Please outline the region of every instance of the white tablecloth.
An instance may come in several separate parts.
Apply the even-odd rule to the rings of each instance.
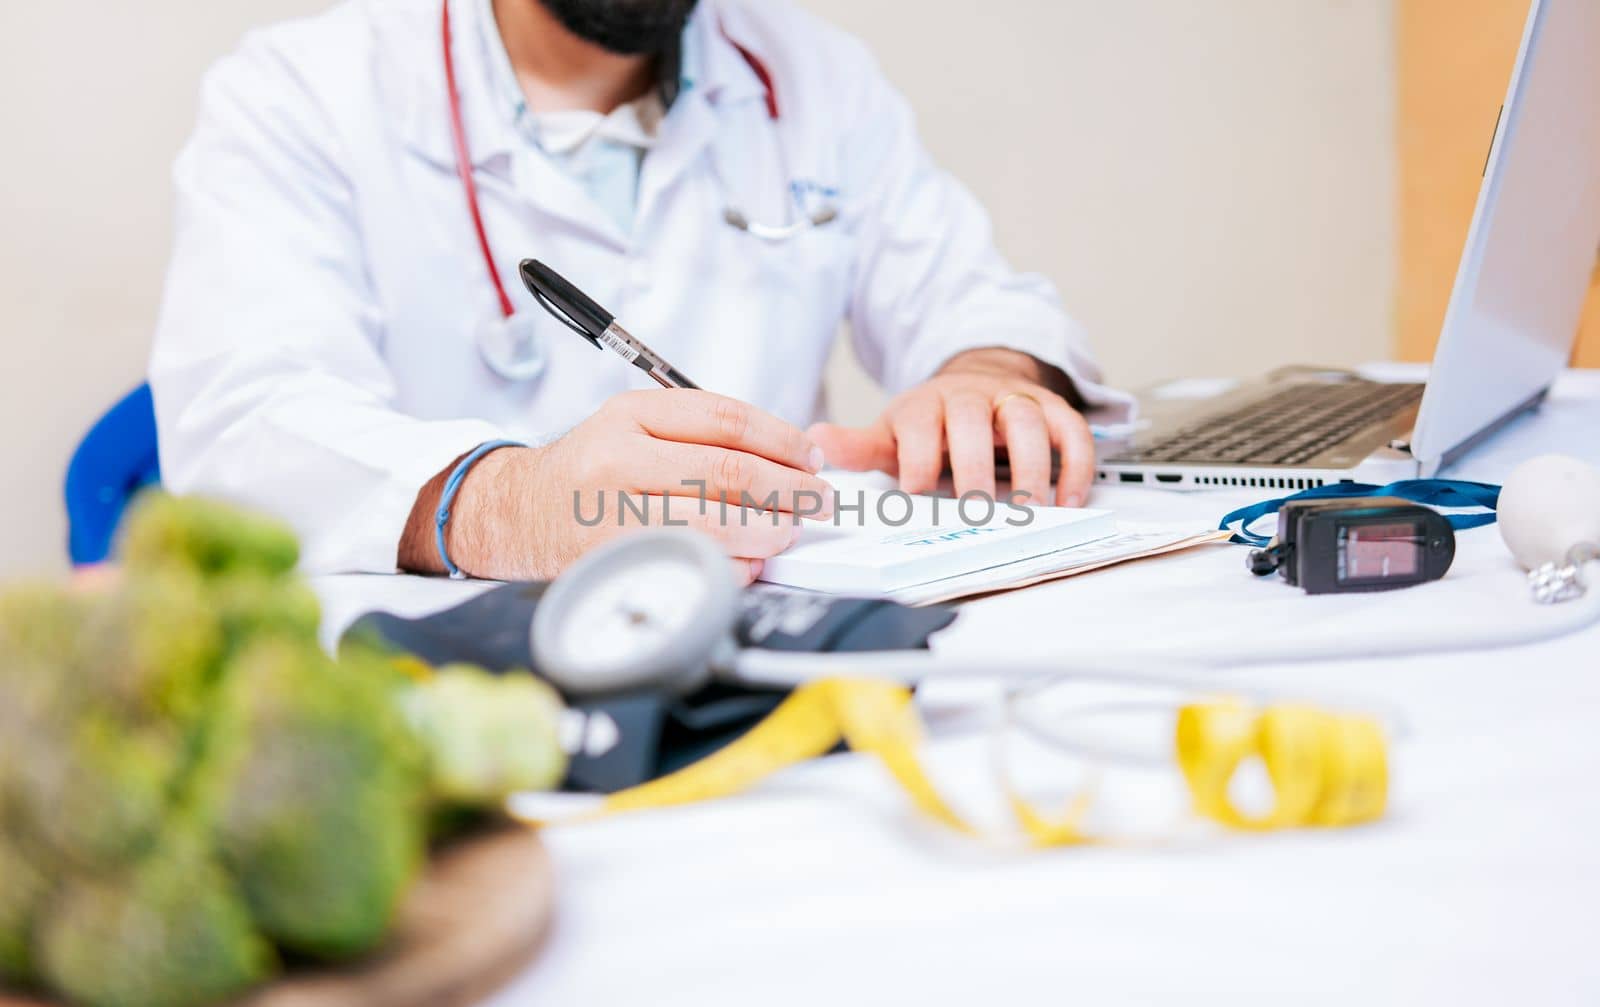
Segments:
[[[840,755],[791,770],[749,795],[712,805],[640,815],[548,833],[560,887],[557,926],[540,960],[491,1004],[748,1003],[1183,1002],[1600,1003],[1600,728],[1600,628],[1531,646],[1467,654],[1287,665],[1250,670],[1250,679],[1293,691],[1368,696],[1404,711],[1411,737],[1398,746],[1392,810],[1381,823],[1359,829],[1259,836],[1215,834],[1152,848],[1097,848],[1010,855],[951,839],[915,820],[876,764]],[[1151,633],[1238,646],[1251,634],[1392,632],[1414,616],[1476,624],[1521,613],[1527,594],[1493,528],[1463,533],[1449,581],[1392,595],[1320,599],[1245,574],[1239,549],[1213,548],[971,603],[935,648],[940,660],[1059,653]],[[1600,461],[1600,373],[1567,374],[1539,414],[1519,420],[1446,475],[1499,482],[1517,459],[1555,449]],[[471,589],[405,579],[339,578],[322,583],[333,624],[374,603],[412,612],[437,607]],[[1093,501],[1133,518],[1209,522],[1261,491],[1196,495],[1111,486]],[[958,794],[984,780],[986,737],[958,730],[929,746],[933,765]],[[953,679],[928,682],[923,699],[939,707],[990,701],[993,687]]]

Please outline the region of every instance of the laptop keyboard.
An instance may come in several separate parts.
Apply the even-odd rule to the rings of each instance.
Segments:
[[[1116,461],[1299,465],[1363,429],[1386,420],[1421,400],[1423,384],[1392,384],[1361,381],[1335,384],[1303,384],[1291,386],[1230,412],[1208,418],[1137,451],[1123,453]]]

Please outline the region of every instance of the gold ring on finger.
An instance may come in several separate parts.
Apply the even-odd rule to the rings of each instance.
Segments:
[[[1036,407],[1041,405],[1035,397],[1025,392],[1017,391],[1013,391],[1003,396],[995,402],[993,409],[995,414],[998,415],[1007,402],[1015,398],[1021,398],[1033,403]]]

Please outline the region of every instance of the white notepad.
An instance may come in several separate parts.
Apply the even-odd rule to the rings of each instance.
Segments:
[[[993,568],[1110,537],[1118,532],[1113,514],[1103,510],[1042,507],[1030,508],[1031,520],[1024,524],[1025,512],[999,504],[990,517],[986,506],[970,501],[964,519],[954,499],[863,491],[861,513],[842,510],[834,522],[807,522],[798,542],[784,553],[766,561],[761,581],[827,593],[882,597],[910,587]],[[846,504],[855,505],[855,493],[845,494]]]

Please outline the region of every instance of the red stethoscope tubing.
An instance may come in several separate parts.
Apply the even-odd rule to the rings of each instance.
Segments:
[[[442,0],[442,28],[443,64],[449,103],[451,132],[457,169],[482,256],[491,282],[495,290],[503,317],[510,318],[515,314],[515,306],[508,295],[492,251],[480,207],[479,192],[473,174],[470,152],[455,69],[449,0]],[[756,55],[727,35],[726,29],[719,25],[722,35],[739,53],[759,79],[765,90],[765,102],[769,117],[775,121],[779,119],[779,107],[769,70]]]
[[[458,175],[461,180],[469,211],[488,273],[496,292],[503,317],[510,318],[515,314],[515,308],[507,293],[494,259],[480,208],[478,191],[473,174],[454,63],[449,0],[442,0],[442,34],[444,69],[450,108],[450,122]]]

